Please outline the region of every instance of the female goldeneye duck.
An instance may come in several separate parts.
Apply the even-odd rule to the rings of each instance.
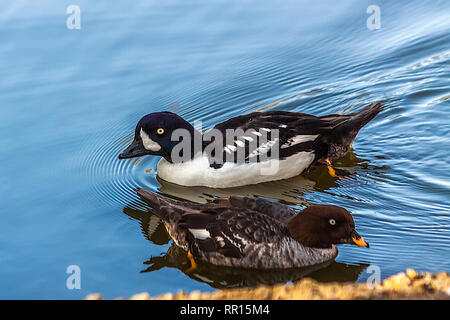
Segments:
[[[338,252],[336,244],[352,244],[358,246],[370,247],[368,243],[356,232],[353,218],[347,210],[336,206],[326,205],[313,205],[298,213],[288,206],[259,198],[255,199],[239,196],[218,199],[206,204],[196,204],[166,199],[146,189],[136,189],[137,193],[141,199],[152,207],[153,211],[163,222],[169,234],[176,244],[187,252],[192,264],[192,269],[196,267],[195,260],[202,260],[216,265],[248,268],[269,269],[301,267],[314,265],[334,259]]]
[[[216,188],[226,188],[284,179],[296,176],[318,164],[326,164],[331,175],[335,175],[330,163],[347,153],[359,130],[382,110],[381,102],[367,106],[358,112],[346,115],[330,115],[318,117],[301,113],[280,111],[256,112],[232,118],[216,125],[213,129],[202,134],[189,123],[178,115],[168,112],[151,113],[143,117],[136,126],[134,139],[130,146],[119,155],[119,159],[150,155],[163,156],[157,167],[158,176],[168,182],[186,186],[204,186]]]

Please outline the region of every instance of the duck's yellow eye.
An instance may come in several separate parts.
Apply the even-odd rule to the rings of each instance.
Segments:
[[[329,221],[330,225],[335,225],[336,223],[337,222],[333,219],[330,219]]]
[[[157,130],[157,134],[161,134],[160,135],[164,133],[164,129],[162,128],[158,128]]]

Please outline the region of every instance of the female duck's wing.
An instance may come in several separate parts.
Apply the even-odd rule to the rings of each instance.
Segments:
[[[182,211],[190,210],[194,210],[194,212],[204,211],[205,212],[219,212],[219,211],[227,208],[231,208],[239,210],[251,210],[271,217],[278,221],[282,224],[286,224],[288,220],[297,214],[296,210],[286,205],[261,198],[252,198],[243,196],[233,195],[227,198],[217,198],[210,202],[205,204],[201,204],[184,201],[178,201],[165,198],[146,189],[137,189],[136,191],[140,198],[154,209],[156,215],[162,218],[167,215],[167,208],[177,208]]]
[[[261,198],[251,198],[243,196],[237,196],[233,195],[228,198],[221,198],[215,199],[212,203],[217,205],[221,205],[229,207],[233,207],[239,209],[247,209],[261,213],[270,216],[276,220],[283,224],[287,224],[290,219],[297,214],[296,210],[286,205]]]
[[[136,189],[138,196],[153,208],[154,213],[164,221],[169,232],[177,244],[191,251],[195,256],[199,256],[203,252],[216,251],[227,257],[242,257],[244,246],[253,244],[279,242],[285,237],[289,235],[285,225],[288,218],[295,214],[294,210],[281,204],[273,203],[263,199],[253,199],[245,197],[235,196],[228,198],[221,198],[207,204],[196,204],[168,199],[144,189]]]
[[[187,241],[189,244],[189,249],[194,256],[201,256],[206,253],[211,252],[216,252],[221,254],[226,257],[235,258],[243,257],[245,247],[264,243],[274,243],[281,242],[283,238],[289,235],[286,227],[281,223],[272,217],[252,210],[233,207],[227,208],[218,208],[214,210],[203,210],[199,212],[186,212],[182,214],[178,224],[180,228],[187,230]]]

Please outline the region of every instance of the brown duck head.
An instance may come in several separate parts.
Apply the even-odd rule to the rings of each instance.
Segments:
[[[337,206],[329,205],[312,205],[302,211],[288,222],[287,228],[291,236],[296,240],[307,247],[320,248],[328,248],[335,244],[350,244],[363,247],[369,247],[369,244],[356,232],[354,220],[349,212],[345,209]]]

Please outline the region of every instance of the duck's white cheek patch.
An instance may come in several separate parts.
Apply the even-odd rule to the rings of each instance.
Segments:
[[[141,127],[140,134],[144,148],[150,151],[158,152],[161,148],[161,145],[151,139],[148,134],[145,133]]]
[[[189,232],[197,239],[202,240],[209,238],[210,238],[210,232],[205,229],[196,229],[188,228]]]

